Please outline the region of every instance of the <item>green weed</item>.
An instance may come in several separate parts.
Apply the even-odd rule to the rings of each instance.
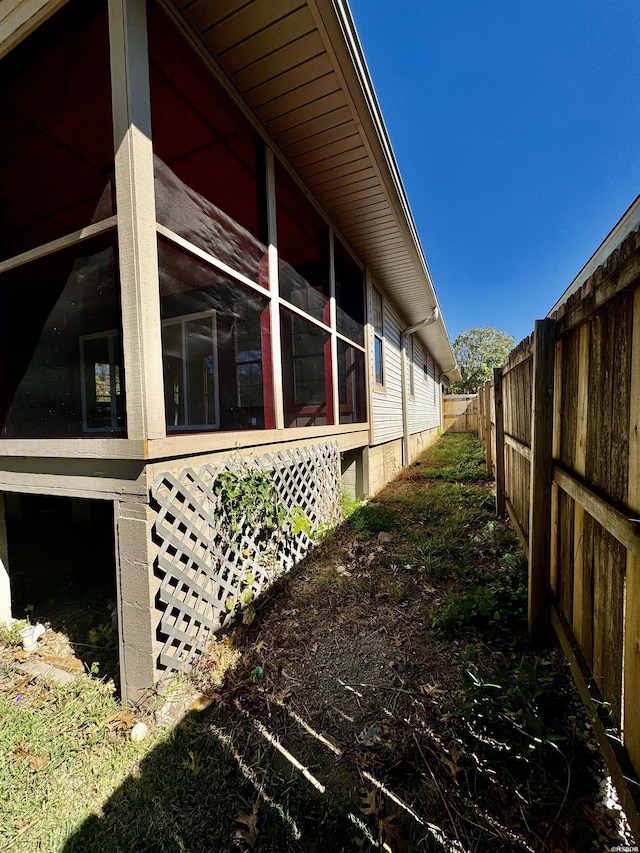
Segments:
[[[466,676],[458,697],[458,705],[455,714],[467,721],[471,732],[477,735],[489,735],[494,743],[508,742],[519,760],[529,761],[538,759],[548,746],[557,749],[556,744],[564,739],[559,733],[564,724],[557,714],[558,698],[566,688],[566,681],[555,661],[527,654],[518,660],[507,657],[489,670],[473,665],[466,669]]]
[[[353,511],[347,520],[347,525],[357,536],[369,538],[375,537],[381,532],[385,531],[387,532],[397,528],[398,522],[396,514],[381,506],[374,506],[370,504],[363,504]]]
[[[444,602],[432,618],[432,626],[437,635],[443,636],[456,631],[473,630],[495,639],[518,633],[523,627],[526,617],[527,590],[526,577],[518,564],[514,567],[505,564],[497,569],[471,568],[461,573],[464,589],[458,592],[449,592]]]
[[[21,643],[20,631],[26,627],[27,627],[27,620],[18,620],[12,625],[7,625],[3,623],[0,623],[0,646],[13,646],[20,645]]]

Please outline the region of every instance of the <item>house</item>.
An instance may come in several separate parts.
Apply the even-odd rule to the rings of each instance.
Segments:
[[[256,548],[256,542],[235,543],[221,522],[219,494],[212,490],[221,470],[257,467],[275,479],[282,502],[317,525],[331,521],[343,486],[358,495],[373,494],[435,437],[441,422],[441,386],[458,377],[450,341],[349,11],[343,2],[308,0],[4,0],[0,14],[0,459],[0,554],[11,575],[10,518],[16,514],[35,541],[40,539],[38,501],[43,495],[64,498],[78,524],[100,504],[112,519],[123,697],[136,702],[163,671],[179,668],[197,652],[228,604],[248,585],[258,592],[261,582],[242,570],[241,550]],[[277,558],[292,563],[305,549],[295,544]]]

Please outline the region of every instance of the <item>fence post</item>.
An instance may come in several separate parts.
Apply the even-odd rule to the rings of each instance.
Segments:
[[[485,433],[486,467],[488,473],[493,474],[492,448],[491,413],[490,384],[488,380],[484,383],[483,389],[484,399]]]
[[[640,721],[637,704],[640,687],[640,559],[628,552],[627,556],[625,610],[624,617],[625,632],[624,637],[624,703],[623,718],[624,743],[637,774],[640,775]],[[634,298],[633,321],[631,389],[631,406],[629,432],[629,460],[628,507],[636,513],[640,515],[640,394],[638,390],[640,386],[640,289],[636,289]]]
[[[496,430],[496,456],[495,463],[496,495],[496,512],[499,517],[503,518],[506,512],[505,495],[505,471],[504,448],[504,421],[502,375],[502,367],[494,368],[494,395]]]
[[[555,320],[548,319],[536,320],[533,347],[533,377],[532,400],[529,547],[528,619],[530,639],[535,642],[542,642],[550,633],[550,567],[552,466],[554,370],[555,364]]]

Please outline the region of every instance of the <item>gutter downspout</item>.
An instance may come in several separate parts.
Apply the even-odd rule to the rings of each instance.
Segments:
[[[402,460],[404,468],[410,464],[410,435],[408,405],[408,391],[406,383],[407,371],[407,339],[409,335],[413,334],[420,329],[437,321],[440,315],[439,309],[436,305],[429,316],[423,320],[402,330],[400,337],[401,355],[401,376],[402,398],[403,442],[403,449]]]

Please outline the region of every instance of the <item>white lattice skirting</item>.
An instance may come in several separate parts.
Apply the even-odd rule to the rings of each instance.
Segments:
[[[258,594],[277,576],[288,570],[304,556],[312,545],[314,534],[323,526],[333,526],[341,520],[341,486],[338,444],[331,443],[288,450],[247,460],[231,459],[218,466],[207,464],[198,469],[185,468],[178,474],[164,473],[157,478],[151,490],[152,501],[158,511],[153,531],[160,545],[157,566],[161,581],[159,596],[163,645],[159,664],[169,670],[180,670],[204,650],[212,634],[230,622],[242,602]],[[272,532],[255,525],[244,515],[230,519],[215,480],[224,471],[240,474],[257,470],[265,473],[264,481],[273,484],[274,499],[278,501],[284,521]],[[293,518],[303,519],[305,529],[294,535]]]

